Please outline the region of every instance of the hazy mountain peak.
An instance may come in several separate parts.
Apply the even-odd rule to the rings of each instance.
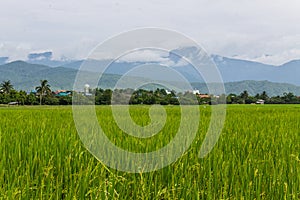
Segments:
[[[52,52],[48,51],[49,52],[36,53],[32,53],[28,54],[28,60],[51,60],[52,58]]]
[[[298,60],[293,60],[283,64],[284,65],[280,65],[280,67],[296,67],[300,68],[300,59]]]
[[[0,57],[0,65],[7,63],[7,62],[9,58],[10,57]]]

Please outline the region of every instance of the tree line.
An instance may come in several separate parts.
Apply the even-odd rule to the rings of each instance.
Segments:
[[[124,104],[143,104],[150,105],[154,104],[167,105],[172,105],[187,104],[185,105],[218,104],[224,103],[231,104],[252,104],[256,103],[275,104],[300,104],[300,98],[290,92],[279,96],[269,97],[265,91],[252,97],[246,90],[239,94],[231,94],[227,95],[223,94],[219,96],[195,94],[191,91],[187,91],[183,93],[174,91],[169,91],[164,89],[158,88],[155,90],[150,90],[140,89],[136,90],[130,89],[116,89],[113,91],[110,89],[103,89],[99,88],[93,89],[89,89],[88,95],[84,93],[77,93],[73,91],[69,95],[63,96],[59,96],[52,91],[50,85],[47,80],[41,80],[40,85],[36,87],[34,92],[30,92],[28,93],[22,90],[19,91],[15,90],[9,79],[8,81],[3,81],[0,85],[0,104],[38,105],[72,105],[72,94],[78,94],[83,100],[85,102],[95,103],[97,105]]]
[[[228,104],[250,104],[257,103],[257,101],[262,100],[266,104],[300,104],[300,97],[297,96],[291,92],[288,92],[284,93],[280,96],[281,95],[269,97],[266,91],[264,91],[260,94],[256,94],[255,96],[251,96],[247,91],[243,91],[242,93],[238,95],[234,94],[229,94],[226,98],[227,105]]]
[[[0,85],[0,104],[7,104],[16,105],[14,104],[23,105],[70,105],[72,102],[72,97],[70,96],[65,96],[61,97],[55,96],[55,95],[52,91],[50,86],[47,80],[40,80],[40,85],[36,87],[35,86],[35,91],[29,92],[29,93],[25,91],[21,90],[18,91],[14,89],[13,85],[12,85],[10,80],[6,80],[8,81],[3,81]]]

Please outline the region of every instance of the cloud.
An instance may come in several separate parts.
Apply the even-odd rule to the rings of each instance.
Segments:
[[[5,56],[9,57],[9,61],[18,60],[25,60],[27,59],[27,55],[31,50],[32,49],[30,44],[24,43],[18,43],[18,44],[11,42],[2,42],[4,43],[0,43],[0,57]]]
[[[244,0],[240,1],[234,0],[219,1],[203,0],[189,0],[185,1],[173,0],[160,1],[156,0],[143,1],[135,0],[123,1],[119,0],[105,1],[91,0],[87,1],[74,1],[70,0],[54,1],[28,0],[21,5],[19,0],[1,1],[0,24],[1,28],[0,41],[7,44],[1,48],[1,56],[9,56],[13,58],[22,58],[32,51],[38,51],[52,48],[54,58],[58,58],[63,55],[67,55],[73,58],[81,58],[86,56],[95,45],[118,33],[135,28],[149,26],[159,27],[177,30],[189,36],[205,47],[209,52],[226,56],[239,55],[254,59],[265,54],[281,55],[281,60],[286,60],[296,56],[300,57],[297,50],[299,46],[294,36],[300,32],[300,26],[297,25],[300,20],[300,0],[279,0],[275,1],[267,0]],[[272,62],[270,56],[265,62]],[[291,39],[281,39],[285,37]]]
[[[298,60],[300,59],[299,54],[300,56],[300,49],[289,49],[291,50],[284,51],[280,53],[273,55],[263,55],[259,57],[251,59],[252,60],[259,62],[266,63],[266,64],[281,65],[287,62],[287,61],[294,60]]]
[[[175,64],[174,63],[169,57],[169,52],[167,52],[156,50],[136,50],[138,51],[128,52],[130,53],[123,55],[119,60],[118,58],[118,62],[138,62],[147,63],[151,62],[155,63],[159,63],[163,65],[171,66]]]
[[[244,48],[246,49],[241,48],[239,49],[240,55],[234,55],[232,51],[228,50],[228,54],[225,56],[232,57],[233,55],[237,58],[251,60],[268,64],[276,65],[280,65],[291,60],[300,59],[300,34],[294,34],[296,35],[282,36],[275,36],[257,39],[258,40],[254,40],[256,48]],[[251,47],[251,42],[243,44],[245,46]]]

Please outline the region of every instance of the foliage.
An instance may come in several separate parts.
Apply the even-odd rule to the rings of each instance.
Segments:
[[[0,86],[1,93],[2,91],[4,94],[8,94],[13,90],[13,86],[10,81],[10,80],[6,81],[3,81],[1,85]]]
[[[40,98],[40,105],[42,105],[42,100],[43,96],[49,96],[51,93],[50,85],[49,85],[47,80],[40,80],[40,86],[38,86],[35,88]]]
[[[183,93],[174,91],[168,91],[164,89],[158,88],[155,91],[142,89],[135,90],[131,89],[114,89],[116,90],[96,88],[97,89],[91,89],[91,95],[86,95],[83,93],[76,93],[78,98],[81,98],[85,104],[106,105],[114,104],[116,105],[129,104],[133,105],[138,104],[153,105],[151,104],[170,105],[184,105],[211,104],[211,105],[227,103],[228,104],[252,104],[256,103],[260,100],[264,100],[265,104],[300,104],[300,98],[291,92],[285,93],[281,96],[277,96],[269,97],[266,91],[265,91],[252,97],[246,89],[238,95],[231,92],[229,95],[222,94],[218,96],[210,95],[204,95],[204,97],[198,94],[194,94],[191,92],[187,91]],[[2,83],[0,95],[0,104],[7,104],[10,102],[17,102],[21,105],[34,105],[38,104],[51,105],[72,105],[72,91],[69,91],[71,95],[65,96],[57,96],[51,91],[51,87],[47,80],[40,80],[40,86],[36,87],[37,93],[32,92],[28,94],[24,91],[17,91],[13,89],[13,85],[9,81],[5,81]]]

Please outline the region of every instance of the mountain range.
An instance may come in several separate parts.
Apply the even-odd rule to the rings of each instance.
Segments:
[[[224,57],[217,55],[212,55],[211,58],[214,62],[219,70],[225,84],[226,93],[234,93],[238,94],[245,90],[254,95],[266,90],[269,95],[280,95],[285,92],[292,92],[300,96],[300,80],[298,77],[300,74],[300,60],[294,60],[279,66],[269,65],[251,61]],[[75,78],[79,68],[85,60],[53,60],[51,51],[39,54],[29,54],[27,61],[15,61],[7,63],[8,57],[0,57],[0,81],[10,80],[16,89],[29,91],[34,89],[38,85],[41,79],[47,79],[51,85],[53,90],[60,89],[72,89]],[[115,82],[125,73],[129,70],[141,64],[157,63],[155,60],[151,61],[129,61],[123,60],[111,64],[105,72],[106,87],[112,87]],[[170,53],[168,58],[174,63],[174,69],[180,73],[188,80],[193,83],[193,87],[199,89],[203,93],[207,92],[203,79],[189,63],[181,66],[177,64],[181,61]],[[97,67],[109,62],[108,60],[88,60],[91,66],[90,71],[85,73],[93,74],[93,67]],[[193,47],[178,49],[183,55],[190,55]]]

